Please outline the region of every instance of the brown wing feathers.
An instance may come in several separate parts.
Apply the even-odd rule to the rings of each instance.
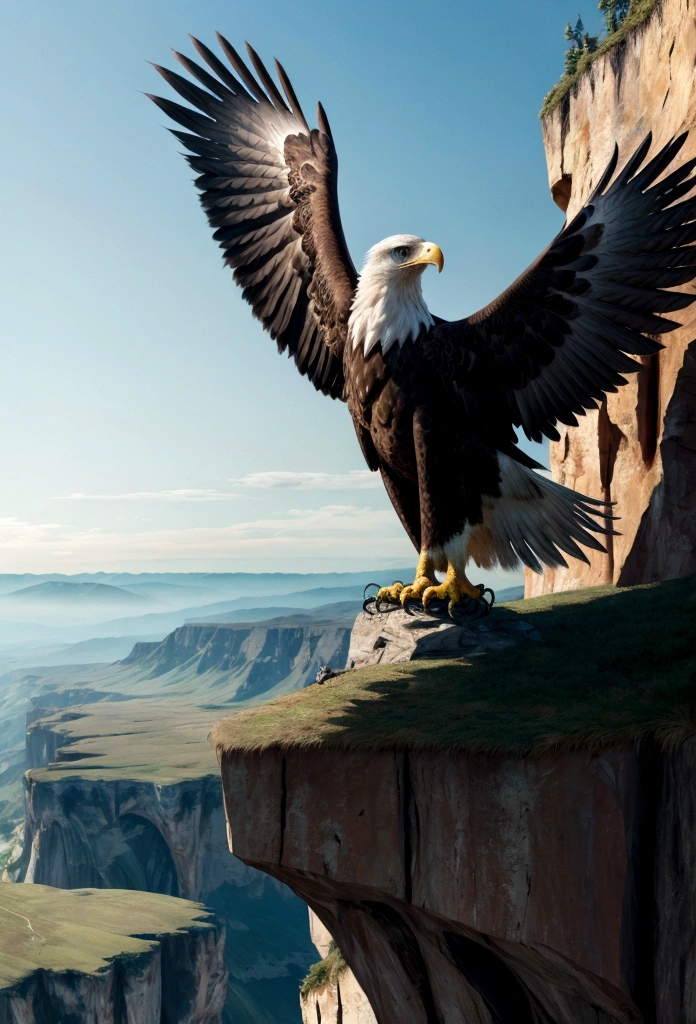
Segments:
[[[284,69],[275,62],[282,94],[253,48],[246,46],[258,81],[230,43],[218,34],[220,44],[233,72],[199,40],[191,40],[210,71],[177,52],[173,55],[198,84],[166,69],[155,66],[167,83],[194,109],[153,95],[152,100],[186,131],[172,131],[187,149],[186,159],[197,174],[196,185],[210,224],[247,302],[283,351],[287,351],[319,390],[334,397],[343,397],[342,349],[357,275],[348,252],[340,220],[336,187],[337,159],[325,113],[319,108],[319,130],[310,130]]]
[[[694,188],[696,160],[688,160],[660,181],[655,181],[679,153],[687,135],[671,141],[643,166],[652,141],[649,134],[613,181],[618,150],[585,207],[522,276],[492,304],[465,320],[439,325],[434,329],[433,346],[440,346],[446,369],[461,390],[477,393],[504,388],[514,424],[522,427],[531,439],[557,438],[556,421],[576,426],[578,416],[626,381],[623,375],[641,366],[625,354],[649,354],[662,347],[648,335],[660,335],[680,325],[663,315],[686,308],[696,296],[664,290],[690,282],[696,275],[696,197],[683,198]]]

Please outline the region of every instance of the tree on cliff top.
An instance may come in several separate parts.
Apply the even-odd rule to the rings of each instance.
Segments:
[[[574,75],[577,71],[580,60],[584,55],[596,52],[599,44],[599,36],[591,36],[586,31],[579,14],[575,27],[569,21],[565,30],[565,38],[572,43],[565,55],[565,75]],[[628,15],[632,0],[599,0],[598,7],[603,14],[607,34],[610,36],[617,31]]]
[[[606,30],[609,35],[617,31],[620,26],[627,16],[631,5],[631,0],[600,0],[598,7],[603,13],[605,21]]]
[[[565,38],[571,41],[571,46],[565,53],[565,75],[575,74],[582,55],[594,52],[598,45],[598,36],[590,36],[585,30],[580,14],[578,19],[574,28],[569,21],[565,30]],[[621,2],[621,0],[601,0],[602,3],[610,3]]]

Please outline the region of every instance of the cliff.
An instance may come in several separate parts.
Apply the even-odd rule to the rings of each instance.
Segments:
[[[314,943],[322,957],[321,961],[312,967],[300,990],[300,998],[303,1024],[372,1024],[376,1024],[375,1016],[364,993],[328,931],[314,913],[310,910],[310,932]]]
[[[527,596],[609,582],[630,584],[674,578],[696,569],[696,306],[680,314],[684,327],[667,336],[665,349],[655,356],[643,357],[644,368],[615,394],[610,394],[598,412],[589,412],[576,429],[559,425],[561,440],[551,444],[550,464],[553,478],[587,494],[616,502],[620,535],[609,539],[608,554],[589,552],[590,566],[571,558],[568,569],[548,570],[540,577],[527,573]],[[615,143],[619,144],[622,165],[649,130],[657,147],[696,124],[696,81],[692,73],[696,56],[696,18],[688,0],[664,0],[641,6],[651,12],[646,20],[625,32],[579,76],[576,82],[542,121],[550,188],[557,203],[571,218],[584,204],[609,160]],[[678,159],[685,160],[696,156],[696,133],[692,132]]]
[[[43,887],[1,884],[0,889],[0,1024],[15,1024],[20,1021],[116,1024],[126,1020],[131,1024],[219,1024],[225,995],[226,973],[223,958],[224,936],[201,906],[150,894],[116,891],[75,890],[71,892]]]
[[[132,698],[154,701],[165,697],[169,709],[175,704],[200,707],[252,706],[313,681],[320,666],[342,667],[345,663],[350,631],[345,624],[349,605],[341,604],[264,622],[229,625],[192,624],[178,629],[159,642],[137,643],[126,658],[113,664],[65,664],[10,671],[0,678],[0,869],[15,843],[14,834],[22,819],[22,779],[24,770],[54,759],[50,751],[25,765],[24,753],[25,723],[45,715],[49,708],[103,701],[122,701]],[[161,751],[165,764],[169,755],[165,747]]]
[[[137,670],[143,679],[151,680],[165,675],[195,677],[213,673],[226,676],[228,686],[233,688],[234,701],[243,701],[266,694],[280,684],[287,690],[304,686],[313,681],[319,667],[323,665],[344,666],[351,629],[339,626],[292,626],[189,624],[174,630],[160,643],[138,643],[121,665]]]
[[[29,724],[27,735],[27,759],[34,767],[26,775],[24,852],[20,860],[10,866],[8,875],[15,880],[64,888],[131,889],[167,894],[206,903],[228,934],[224,954],[229,986],[222,1020],[242,1024],[293,1024],[298,1018],[296,989],[313,958],[307,927],[306,908],[285,887],[229,856],[217,762],[207,738],[214,715],[190,708],[169,708],[143,701],[72,706]]]
[[[291,886],[311,907],[336,941],[381,1024],[435,1024],[440,1020],[484,1024],[678,1024],[696,1019],[696,954],[692,939],[696,908],[691,880],[696,864],[696,724],[693,713],[696,664],[696,578],[618,591],[610,586],[523,602],[506,610],[532,624],[541,641],[468,658],[414,661],[359,669],[220,723],[213,732],[220,759],[231,846],[235,856]]]
[[[31,694],[46,691],[47,702],[57,692],[87,689],[111,695],[110,699],[136,698],[153,700],[165,697],[168,704],[253,706],[267,699],[302,687],[313,681],[320,665],[343,666],[347,656],[350,628],[332,621],[302,623],[296,615],[292,625],[266,623],[210,624],[200,623],[181,626],[158,642],[139,642],[125,659],[112,664],[44,667],[13,673],[13,683]],[[345,609],[336,615],[345,617]]]

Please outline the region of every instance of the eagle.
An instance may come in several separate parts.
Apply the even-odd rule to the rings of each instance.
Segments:
[[[318,103],[316,128],[310,128],[285,70],[275,61],[276,80],[250,45],[246,46],[251,68],[221,34],[216,35],[226,62],[192,36],[201,64],[173,51],[187,76],[153,65],[186,105],[154,95],[149,96],[179,127],[170,130],[184,147],[211,229],[254,315],[319,392],[346,403],[368,468],[380,473],[389,498],[419,556],[413,582],[380,588],[378,599],[392,604],[480,608],[485,589],[467,578],[467,565],[508,570],[524,565],[535,571],[566,565],[564,554],[588,562],[584,549],[605,550],[599,536],[613,531],[608,503],[567,488],[538,472],[543,467],[517,446],[519,428],[532,440],[559,439],[557,423],[573,426],[642,365],[630,356],[649,356],[663,347],[656,338],[681,325],[664,315],[686,308],[696,296],[672,289],[696,278],[696,198],[692,197],[694,158],[670,168],[686,140],[686,132],[648,157],[653,143],[648,133],[619,171],[618,146],[585,206],[510,287],[486,307],[460,320],[446,321],[428,310],[420,282],[428,265],[443,271],[444,257],[439,245],[412,234],[394,234],[371,247],[359,274],[348,251],[338,207],[336,147],[326,113]]]

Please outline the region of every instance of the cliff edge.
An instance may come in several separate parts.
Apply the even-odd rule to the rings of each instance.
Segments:
[[[240,1024],[255,1024],[273,1019],[278,1024],[289,1024],[297,1018],[297,987],[312,961],[305,906],[286,888],[229,856],[218,768],[208,736],[213,720],[211,712],[134,700],[69,707],[30,722],[27,733],[27,759],[32,768],[26,773],[24,847],[22,856],[8,866],[7,876],[15,881],[36,884],[7,887],[25,890],[53,886],[68,890],[140,890],[139,895],[158,893],[205,903],[226,935],[219,952],[223,956],[227,997],[223,988],[223,1019]]]
[[[695,898],[691,884],[696,860],[696,728],[693,678],[696,667],[696,578],[627,589],[597,588],[523,602],[505,610],[532,625],[541,641],[450,660],[427,659],[358,669],[218,724],[212,734],[220,759],[231,846],[237,857],[286,883],[304,898],[335,939],[381,1024],[438,1024],[445,1021],[485,1024],[675,1024],[696,1019]]]
[[[642,357],[643,369],[615,394],[609,394],[599,411],[588,412],[573,429],[559,424],[560,440],[551,444],[550,467],[554,479],[593,497],[616,502],[620,536],[608,537],[607,554],[588,552],[589,565],[570,558],[568,569],[547,570],[542,577],[527,572],[526,596],[604,583],[634,584],[673,578],[696,571],[696,309],[694,305],[679,316],[684,326],[664,339],[666,347],[655,356]],[[696,56],[696,15],[688,0],[633,1],[631,10],[645,19],[616,35],[615,42],[583,71],[551,111],[541,117],[551,193],[570,219],[586,203],[618,143],[621,167],[650,130],[656,149],[688,129],[691,133],[679,156],[680,161],[696,157],[696,79],[693,73]]]
[[[115,1024],[119,1021],[141,1024],[220,1024],[227,980],[223,957],[224,937],[202,906],[159,895],[111,890],[107,892],[84,889],[70,892],[43,886],[0,884],[0,1024],[15,1024],[19,1021],[57,1021],[73,1024]]]

